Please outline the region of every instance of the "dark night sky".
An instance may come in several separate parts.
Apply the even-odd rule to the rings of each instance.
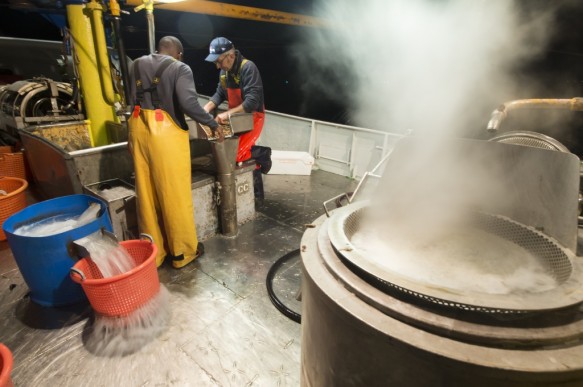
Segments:
[[[264,83],[267,109],[330,121],[345,122],[345,107],[340,103],[323,99],[321,95],[316,99],[302,88],[304,76],[299,70],[293,55],[294,46],[306,32],[305,28],[285,25],[224,18],[162,10],[155,10],[156,39],[169,34],[178,36],[185,44],[185,60],[193,69],[199,94],[211,95],[216,87],[217,71],[213,65],[204,61],[210,40],[216,36],[225,36],[231,39],[244,55],[255,62],[261,71]],[[520,71],[547,81],[549,93],[553,94],[553,87],[567,89],[570,94],[583,95],[583,30],[580,26],[583,15],[583,5],[559,14],[560,30],[545,56]],[[61,40],[60,31],[48,18],[65,20],[63,10],[56,14],[33,12],[9,8],[5,0],[0,5],[0,35],[49,40]],[[129,7],[130,15],[122,15],[123,35],[128,54],[132,59],[147,53],[147,30],[144,12],[135,13]],[[280,11],[311,14],[315,0],[300,0],[275,2],[266,0],[230,0],[229,3],[263,8],[273,8],[275,4]],[[35,1],[38,6],[54,3],[48,0]],[[351,91],[340,87],[337,92],[341,96]],[[545,4],[539,0],[528,0],[526,4]]]
[[[229,19],[193,14],[182,14],[178,12],[160,10],[155,13],[157,38],[170,34],[176,34],[185,44],[185,60],[193,69],[199,93],[208,95],[213,93],[217,83],[217,71],[214,65],[203,60],[208,54],[208,45],[214,36],[224,36],[232,40],[237,48],[248,58],[254,61],[260,69],[264,83],[266,104],[267,109],[293,114],[304,114],[317,119],[317,112],[298,111],[301,76],[291,55],[292,46],[303,32],[301,27],[256,22],[237,19]],[[124,40],[128,49],[128,55],[133,58],[146,53],[147,49],[146,21],[144,14],[133,14],[124,18]]]
[[[225,36],[232,40],[243,55],[256,62],[261,71],[265,87],[266,109],[292,114],[305,115],[312,118],[335,120],[343,108],[331,102],[322,106],[307,106],[301,103],[300,87],[301,77],[290,54],[292,45],[303,32],[301,27],[208,16],[196,14],[185,14],[173,11],[155,10],[156,40],[165,35],[177,35],[185,45],[185,54],[184,61],[193,68],[198,92],[202,94],[209,95],[213,93],[217,83],[217,70],[213,65],[204,61],[208,51],[208,43],[216,36]],[[33,11],[9,8],[3,1],[0,5],[0,35],[35,39],[54,40],[61,40],[60,30],[50,20],[64,20],[64,10],[38,8]],[[131,7],[127,7],[129,14],[122,14],[123,36],[128,56],[134,59],[147,53],[147,25],[145,12],[134,13]],[[278,2],[278,10],[287,12],[310,13],[312,0],[295,0],[291,2]],[[230,3],[263,8],[273,7],[273,2],[264,1],[230,1]]]

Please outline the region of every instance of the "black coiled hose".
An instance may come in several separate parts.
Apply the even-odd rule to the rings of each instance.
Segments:
[[[296,249],[286,254],[277,260],[272,266],[269,271],[267,275],[266,282],[267,291],[270,299],[274,306],[283,314],[290,319],[297,323],[301,323],[301,314],[298,313],[290,309],[286,306],[281,301],[275,294],[273,290],[273,280],[278,269],[287,261],[299,253],[301,249]]]

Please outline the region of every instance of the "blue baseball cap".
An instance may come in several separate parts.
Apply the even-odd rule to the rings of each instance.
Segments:
[[[233,43],[227,39],[223,37],[217,37],[210,42],[209,49],[210,54],[204,59],[209,62],[214,62],[224,53],[228,51],[234,47]]]

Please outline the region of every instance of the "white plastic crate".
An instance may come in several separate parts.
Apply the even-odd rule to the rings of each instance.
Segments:
[[[268,174],[298,175],[310,175],[314,163],[314,159],[308,152],[290,151],[284,151],[272,150],[271,160],[272,158],[272,167]]]

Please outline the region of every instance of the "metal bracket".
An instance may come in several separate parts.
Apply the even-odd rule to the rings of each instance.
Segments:
[[[343,197],[346,197],[347,201],[350,202],[350,198],[347,193],[343,193],[341,194],[336,196],[322,203],[327,217],[330,217],[330,214],[328,210],[327,206],[330,202],[334,201]]]

